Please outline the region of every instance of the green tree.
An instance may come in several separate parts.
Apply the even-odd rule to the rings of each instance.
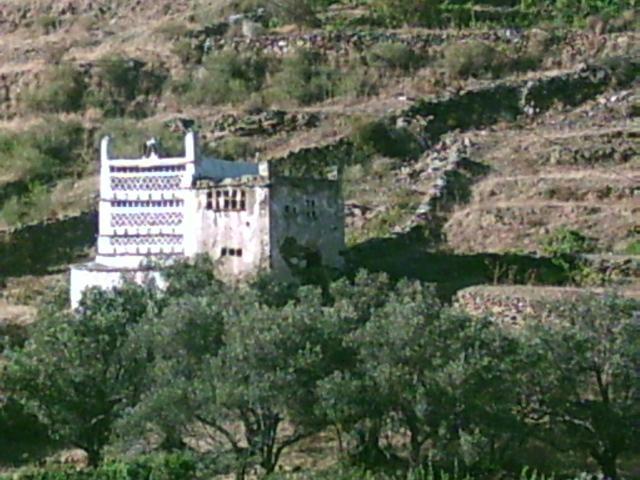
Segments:
[[[486,453],[502,451],[517,437],[508,435],[506,426],[515,427],[518,419],[510,413],[515,399],[502,388],[510,372],[501,360],[515,347],[509,339],[500,335],[489,321],[473,319],[465,315],[442,308],[430,289],[421,284],[404,281],[398,285],[385,304],[374,313],[369,321],[349,336],[348,343],[358,353],[354,369],[338,372],[321,382],[323,405],[336,422],[358,430],[365,418],[369,429],[373,425],[407,435],[409,445],[403,451],[411,466],[418,467],[425,461],[424,446],[428,440],[436,451],[445,452],[460,445],[462,436],[482,432],[488,445]]]
[[[554,320],[531,322],[523,335],[524,358],[528,368],[523,378],[525,404],[523,410],[524,417],[534,425],[541,438],[561,450],[570,450],[585,453],[597,462],[605,476],[614,480],[618,478],[618,460],[623,453],[640,453],[640,374],[640,325],[639,320],[640,302],[615,296],[590,295],[554,307],[552,314]]]
[[[141,394],[147,359],[145,353],[134,347],[136,341],[132,337],[133,327],[145,316],[155,317],[157,296],[154,289],[130,284],[111,291],[91,290],[86,293],[78,310],[74,312],[61,308],[59,304],[45,308],[29,340],[23,348],[10,352],[8,364],[3,375],[3,388],[23,405],[27,411],[35,414],[48,429],[52,437],[70,445],[84,449],[88,454],[91,463],[95,465],[100,459],[102,450],[110,439],[114,425],[126,409],[136,404]]]

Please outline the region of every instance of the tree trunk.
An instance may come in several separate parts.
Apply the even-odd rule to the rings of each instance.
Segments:
[[[598,456],[597,461],[601,468],[603,474],[606,480],[618,480],[617,463],[617,455],[613,453],[604,451],[602,455]]]
[[[421,465],[421,456],[422,444],[419,439],[419,435],[416,428],[410,428],[410,464],[413,469],[418,469]]]
[[[87,454],[88,463],[90,467],[97,467],[100,463],[102,458],[101,453],[101,449],[92,447],[86,447],[82,449],[84,449]]]

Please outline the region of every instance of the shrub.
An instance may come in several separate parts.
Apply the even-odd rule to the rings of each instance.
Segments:
[[[268,69],[268,62],[266,58],[260,55],[246,53],[242,54],[229,51],[224,51],[211,54],[204,59],[204,69],[196,76],[185,84],[183,94],[189,103],[214,105],[225,103],[237,103],[246,99],[251,93],[259,90],[263,85]]]
[[[137,117],[146,116],[149,112],[145,105],[136,105],[134,101],[139,97],[145,100],[152,96],[160,94],[168,77],[168,72],[163,68],[146,67],[143,62],[118,55],[104,57],[97,62],[96,81],[90,93],[88,101],[92,106],[99,108],[108,116],[123,116],[129,114]]]
[[[253,158],[257,151],[254,145],[247,139],[236,137],[229,137],[217,142],[211,153],[215,156],[227,160],[247,160]]]
[[[316,9],[320,4],[329,2],[314,0],[273,0],[269,5],[272,15],[282,23],[291,23],[302,26],[318,27],[320,24],[319,20],[316,14]]]
[[[420,65],[420,59],[412,48],[401,43],[386,42],[376,44],[368,54],[368,60],[371,65],[378,68],[394,70],[408,71],[414,69]]]
[[[389,157],[396,158],[416,158],[419,154],[421,150],[417,138],[408,130],[404,128],[393,128],[380,120],[374,121],[358,121],[354,126],[352,135],[352,139],[357,148],[369,154],[378,154]]]
[[[82,158],[82,151],[84,138],[82,125],[78,122],[49,121],[38,125],[32,129],[18,134],[14,133],[0,134],[0,168],[6,169],[22,180],[30,179],[48,182],[70,172],[79,164],[78,160]]]
[[[344,96],[347,97],[358,97],[375,95],[378,90],[379,77],[377,72],[360,64],[352,64],[343,70],[340,75],[335,86],[334,94],[338,97]]]
[[[184,38],[178,40],[173,44],[172,49],[172,53],[178,57],[183,64],[192,64],[200,62],[202,58],[202,51],[194,47],[190,38]]]
[[[28,186],[27,192],[21,195],[14,195],[5,202],[0,212],[0,216],[8,226],[13,227],[23,224],[31,223],[41,221],[49,216],[51,209],[51,199],[49,190],[43,185],[37,182],[34,182]]]
[[[83,106],[83,101],[86,88],[86,83],[83,74],[69,63],[51,68],[44,76],[40,85],[34,86],[30,88],[22,95],[21,100],[27,109],[34,112],[55,113],[79,111]]]
[[[544,252],[548,255],[552,256],[575,255],[585,253],[593,252],[596,246],[594,240],[587,237],[579,231],[564,228],[560,228],[544,239],[542,247]]]
[[[396,27],[406,25],[419,26],[439,26],[441,17],[440,11],[442,0],[374,0],[371,6],[371,10],[375,18],[381,23],[390,27]]]
[[[640,240],[634,240],[628,244],[625,250],[625,253],[629,255],[640,255]]]
[[[134,120],[120,119],[114,119],[105,122],[95,135],[95,149],[99,148],[99,142],[104,136],[108,135],[112,136],[113,154],[120,157],[139,157],[142,153],[142,145],[152,137],[156,138],[160,144],[160,152],[162,156],[179,156],[183,154],[184,150],[184,139],[182,134],[173,133],[161,123],[154,123],[142,125]]]
[[[47,34],[51,33],[56,30],[60,27],[60,22],[57,16],[51,15],[43,15],[35,18],[35,25],[43,34]]]
[[[197,461],[191,454],[181,452],[168,454],[158,454],[143,456],[130,460],[110,460],[93,469],[85,470],[78,470],[74,468],[63,467],[35,468],[26,469],[11,477],[14,480],[129,480],[133,479],[138,480],[148,479],[161,480],[180,480],[196,478],[197,468]]]
[[[334,95],[335,82],[338,76],[336,71],[325,64],[325,58],[317,51],[305,49],[301,49],[283,60],[282,69],[274,77],[270,94],[277,100],[292,100],[299,104],[306,105],[328,99]]]
[[[494,47],[486,42],[473,40],[450,45],[444,49],[443,66],[447,74],[453,78],[462,78],[477,77],[485,75],[490,75],[495,76],[503,70],[504,62],[501,53]]]

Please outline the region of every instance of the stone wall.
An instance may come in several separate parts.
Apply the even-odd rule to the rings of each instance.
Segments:
[[[587,289],[563,287],[509,286],[491,286],[484,285],[472,287],[459,291],[454,299],[454,305],[473,315],[483,316],[488,315],[494,318],[496,322],[506,327],[520,327],[528,317],[533,316],[545,318],[550,315],[550,308],[554,303],[578,301],[581,297],[591,294],[606,294],[606,289]]]
[[[340,268],[343,264],[342,253],[345,247],[344,216],[344,207],[341,195],[340,185],[337,181],[287,178],[276,178],[271,187],[270,221],[271,255],[272,266],[276,272],[288,272],[303,276],[324,267]]]

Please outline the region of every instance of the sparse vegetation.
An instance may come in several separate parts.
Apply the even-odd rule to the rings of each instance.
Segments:
[[[43,113],[55,113],[74,112],[83,108],[84,97],[87,87],[83,73],[71,64],[63,64],[54,67],[47,72],[38,84],[30,88],[22,95],[21,99],[28,111]]]
[[[369,64],[375,67],[383,69],[392,70],[403,71],[407,72],[416,68],[422,63],[422,60],[416,52],[410,47],[404,44],[387,42],[388,43],[380,43],[374,46],[368,54],[368,58]]]
[[[26,181],[35,180],[47,182],[71,172],[82,164],[81,152],[84,145],[83,126],[78,122],[73,121],[65,122],[54,120],[54,121],[39,123],[32,129],[19,133],[8,133],[0,135],[0,151],[3,155],[0,159],[0,168],[13,172],[15,178]]]
[[[443,67],[448,75],[453,78],[464,78],[484,76],[497,76],[503,70],[505,62],[503,54],[497,49],[489,43],[481,41],[468,41],[449,45],[444,51],[444,56],[442,62]]]
[[[394,128],[379,120],[368,121],[366,120],[360,120],[355,122],[353,129],[352,138],[356,147],[368,154],[378,154],[394,158],[415,158],[421,151],[418,140],[415,135],[405,128]]]
[[[326,64],[325,60],[319,52],[311,50],[302,49],[284,59],[280,70],[274,76],[270,92],[274,99],[279,100],[292,101],[302,105],[306,105],[325,100],[333,96],[338,73]]]
[[[240,103],[247,99],[252,93],[261,89],[265,81],[269,66],[268,59],[261,55],[247,53],[239,54],[227,51],[211,54],[204,59],[202,71],[195,73],[193,77],[186,82],[181,89],[183,97],[192,104],[216,105],[224,103]]]
[[[211,153],[218,158],[228,160],[238,160],[247,161],[253,159],[257,151],[249,139],[237,137],[227,137],[217,142],[211,150]]]
[[[138,118],[148,116],[152,109],[149,104],[150,98],[154,97],[161,93],[168,76],[163,67],[148,66],[138,60],[118,55],[109,55],[102,58],[98,61],[95,83],[91,85],[87,100],[88,104],[102,110],[106,116],[130,116]]]

